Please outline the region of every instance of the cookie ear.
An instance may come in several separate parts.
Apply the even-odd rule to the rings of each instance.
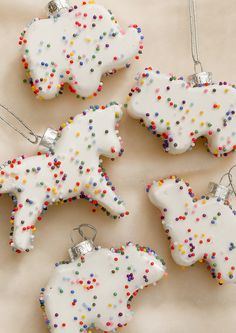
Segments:
[[[108,107],[107,106],[107,111],[112,112],[113,112],[114,116],[116,122],[119,122],[121,119],[123,115],[122,107],[123,106],[119,104],[115,104],[113,105],[112,105]]]

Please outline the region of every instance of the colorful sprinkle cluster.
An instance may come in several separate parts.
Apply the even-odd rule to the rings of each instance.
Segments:
[[[72,263],[57,266],[57,267],[46,289],[41,289],[40,302],[41,306],[44,312],[46,323],[52,333],[67,332],[66,328],[71,332],[80,332],[87,333],[91,329],[95,328],[106,332],[115,331],[116,328],[125,327],[132,317],[130,301],[137,295],[139,290],[143,289],[147,285],[155,283],[162,278],[165,273],[165,264],[154,251],[149,248],[129,243],[116,249],[114,248],[110,250],[99,248],[91,252],[86,254]]]
[[[137,60],[142,53],[143,45],[143,36],[140,28],[136,25],[130,26],[126,34],[121,28],[112,13],[101,6],[95,5],[93,1],[84,2],[81,5],[72,7],[68,12],[49,17],[48,19],[35,19],[22,33],[19,40],[19,44],[23,47],[23,55],[22,62],[27,74],[26,82],[29,82],[35,95],[42,99],[50,99],[63,93],[65,83],[69,84],[70,91],[74,93],[79,97],[85,98],[95,96],[101,91],[103,84],[101,80],[102,75],[107,73],[112,74],[118,69],[129,66],[130,61],[134,56]]]
[[[235,283],[236,277],[236,210],[233,209],[228,200],[225,201],[219,197],[207,196],[203,196],[199,199],[195,198],[189,184],[178,178],[171,176],[169,179],[161,180],[147,187],[147,191],[151,202],[161,210],[162,214],[161,219],[169,240],[172,255],[177,264],[185,266],[190,266],[199,261],[208,263],[208,268],[213,278],[217,280],[221,285],[225,282],[231,282]]]
[[[22,156],[6,163],[0,169],[0,193],[10,193],[13,197],[15,206],[11,218],[12,230],[10,243],[17,252],[28,251],[32,248],[33,233],[36,229],[35,224],[42,219],[42,213],[46,212],[49,205],[56,203],[62,204],[81,198],[86,199],[96,207],[101,206],[104,211],[115,218],[122,217],[127,214],[123,203],[115,193],[115,189],[100,162],[100,155],[104,155],[112,159],[122,155],[124,148],[118,130],[119,121],[122,115],[121,107],[112,102],[109,106],[100,107],[96,106],[71,119],[60,127],[61,136],[56,143],[54,151],[44,154],[40,152],[36,156],[30,157]]]
[[[163,140],[163,147],[165,151],[174,154],[178,154],[183,153],[195,146],[197,139],[202,136],[207,138],[208,151],[217,156],[225,156],[236,149],[236,123],[235,102],[236,92],[235,87],[223,82],[211,85],[206,84],[201,86],[194,87],[182,78],[177,78],[172,75],[164,75],[157,71],[153,71],[152,68],[147,68],[137,79],[138,83],[136,87],[132,89],[128,97],[127,104],[129,114],[133,117],[139,119],[142,125],[147,127],[150,132]]]

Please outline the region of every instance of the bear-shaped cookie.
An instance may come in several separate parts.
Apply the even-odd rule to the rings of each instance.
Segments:
[[[133,297],[137,295],[138,291],[151,284],[155,283],[162,278],[165,273],[165,266],[163,262],[154,251],[149,248],[129,243],[127,245],[112,249],[98,248],[93,251],[86,254],[72,263],[64,264],[57,266],[46,288],[41,291],[40,302],[45,314],[45,320],[49,328],[51,333],[72,333],[81,332],[85,333],[94,328],[107,332],[114,332],[118,328],[125,326],[132,318],[133,314],[130,309],[130,304]]]
[[[51,99],[63,92],[65,83],[69,84],[70,90],[78,96],[85,97],[89,97],[98,93],[102,88],[101,76],[106,73],[115,72],[115,70],[128,67],[133,57],[138,58],[142,52],[143,44],[142,45],[143,38],[140,28],[136,25],[131,25],[126,33],[118,24],[112,13],[100,5],[96,5],[93,1],[89,1],[80,3],[61,13],[44,19],[35,19],[21,34],[19,43],[22,45],[22,50],[23,56],[22,61],[27,73],[27,79],[30,84],[35,95],[42,99]]]
[[[194,147],[197,139],[202,136],[207,137],[207,142],[208,150],[216,156],[224,156],[236,149],[236,115],[235,111],[236,101],[236,91],[234,87],[229,85],[225,82],[209,85],[195,86],[181,78],[178,79],[172,75],[161,74],[157,71],[147,68],[144,73],[139,74],[137,81],[137,86],[133,88],[128,98],[128,111],[131,116],[140,120],[143,125],[147,127],[152,134],[163,139],[163,147],[165,151],[174,154],[180,154],[185,152]]]
[[[155,182],[147,188],[149,197],[152,203],[161,210],[162,215],[161,217],[164,228],[170,241],[170,246],[172,257],[177,264],[184,266],[190,266],[199,261],[204,261],[208,263],[212,277],[218,280],[219,284],[226,282],[231,282],[235,283],[236,279],[236,210],[233,209],[228,200],[224,200],[219,197],[209,196],[203,196],[199,199],[195,198],[191,188],[189,184],[178,178],[174,177]]]
[[[121,106],[114,104],[104,107],[92,107],[72,119],[60,129],[60,136],[55,145],[54,152],[40,153],[35,156],[29,157],[21,156],[6,163],[0,168],[0,194],[7,193],[13,196],[15,205],[11,218],[12,225],[11,242],[12,247],[19,252],[32,249],[33,234],[36,222],[40,220],[42,213],[46,211],[49,205],[59,202],[63,203],[74,199],[85,198],[95,205],[99,205],[115,218],[123,216],[127,213],[123,203],[118,197],[113,186],[101,164],[100,155],[112,158],[122,155],[123,145],[118,130],[119,121],[122,116]]]

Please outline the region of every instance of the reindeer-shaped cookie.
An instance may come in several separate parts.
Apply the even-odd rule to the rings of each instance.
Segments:
[[[194,87],[189,83],[182,79],[176,79],[175,77],[161,74],[149,68],[143,73],[138,76],[137,85],[131,92],[128,99],[128,112],[133,117],[141,120],[141,123],[145,125],[152,134],[163,139],[163,147],[165,151],[174,154],[180,154],[185,152],[195,146],[197,138],[203,136],[207,138],[208,142],[208,150],[213,154],[217,156],[223,156],[236,149],[236,115],[235,111],[236,101],[236,89],[226,83],[222,83],[205,86]]]
[[[99,248],[87,254],[71,263],[59,265],[55,270],[47,286],[46,290],[42,290],[40,301],[51,333],[66,333],[87,332],[91,328],[95,328],[107,332],[113,332],[118,328],[125,326],[132,319],[132,313],[130,310],[130,303],[133,297],[146,286],[154,283],[161,279],[165,272],[165,266],[154,251],[148,248],[130,243],[117,249],[109,249]]]
[[[126,33],[121,29],[111,12],[107,10],[102,6],[96,5],[91,1],[80,3],[67,11],[62,12],[61,15],[52,16],[46,19],[35,19],[22,34],[19,42],[23,47],[23,64],[27,72],[28,80],[31,85],[33,91],[40,99],[50,99],[62,93],[64,89],[64,84],[68,83],[72,92],[82,97],[89,97],[98,93],[102,88],[101,78],[103,74],[128,66],[134,56],[138,59],[138,54],[142,52],[142,43],[143,37],[141,33],[141,29],[135,25],[130,26]]]
[[[220,284],[227,282],[235,282],[236,278],[235,270],[236,266],[236,212],[232,207],[229,202],[216,197],[203,196],[198,201],[195,197],[189,185],[179,178],[171,177],[167,179],[155,182],[150,186],[148,186],[149,197],[152,203],[160,209],[162,213],[162,220],[163,226],[170,240],[171,253],[176,263],[183,266],[190,266],[197,262],[203,260],[208,262],[212,277],[217,279]]]
[[[66,127],[62,129],[60,137],[56,143],[53,153],[40,153],[36,156],[30,157],[26,157],[22,156],[7,163],[7,166],[2,166],[0,173],[0,193],[10,193],[15,199],[15,206],[11,218],[13,225],[13,232],[11,244],[15,250],[23,251],[32,249],[33,232],[37,221],[41,219],[42,213],[46,210],[48,206],[57,202],[71,201],[72,198],[85,198],[95,205],[99,205],[110,214],[115,217],[123,216],[126,212],[123,202],[119,199],[111,182],[102,167],[99,158],[100,155],[106,156],[112,159],[122,154],[123,150],[122,146],[122,142],[118,132],[118,123],[122,115],[121,106],[113,104],[109,106],[101,108],[95,107],[82,113],[69,121]]]

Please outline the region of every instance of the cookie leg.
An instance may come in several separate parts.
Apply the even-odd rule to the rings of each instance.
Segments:
[[[12,214],[12,218],[14,221],[13,242],[12,246],[16,249],[22,251],[30,250],[34,247],[32,246],[33,236],[32,234],[35,230],[35,224],[38,218],[41,214],[42,203],[23,198],[19,199],[17,205]]]
[[[91,185],[87,188],[86,188],[85,192],[95,200],[96,200],[99,205],[103,207],[114,216],[119,216],[125,213],[126,211],[125,207],[123,203],[112,189],[107,180],[103,176],[101,179],[101,175],[97,175],[96,180],[96,186]]]
[[[90,65],[92,66],[87,66],[83,69],[79,69],[77,68],[79,67],[74,65],[72,70],[73,74],[73,80],[68,80],[67,82],[70,86],[71,87],[71,91],[75,93],[79,96],[85,97],[89,97],[91,96],[99,90],[101,79],[102,74],[103,74],[100,68],[98,69],[93,69],[93,64]]]
[[[208,138],[208,147],[211,152],[212,153],[219,156],[232,151],[235,150],[236,144],[235,128],[228,128],[231,126],[226,126],[226,128],[221,130]]]
[[[49,74],[50,70],[46,70],[39,68],[38,69],[36,65],[35,67],[36,69],[31,71],[31,84],[32,90],[37,97],[41,99],[51,99],[58,95],[61,89],[62,90],[64,86],[60,84],[61,80],[59,72],[52,77],[51,78]]]

